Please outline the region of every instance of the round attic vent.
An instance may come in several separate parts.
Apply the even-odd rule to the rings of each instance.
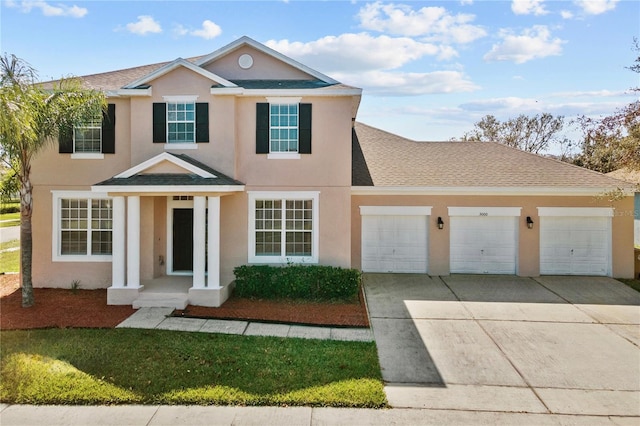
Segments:
[[[247,54],[244,54],[239,57],[238,62],[239,66],[243,69],[249,69],[253,64],[253,59],[251,55]]]

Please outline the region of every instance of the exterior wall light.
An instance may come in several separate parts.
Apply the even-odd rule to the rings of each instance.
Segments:
[[[533,228],[534,222],[530,216],[527,216],[526,219],[527,228],[530,229],[532,229]]]
[[[438,217],[437,220],[437,225],[438,229],[442,230],[444,226],[444,223],[441,217]]]

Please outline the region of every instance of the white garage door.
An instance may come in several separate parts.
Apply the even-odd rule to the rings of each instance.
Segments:
[[[368,214],[362,216],[362,243],[361,247],[362,259],[362,271],[367,272],[426,273],[427,269],[428,215],[394,215],[382,214],[374,215]]]
[[[456,216],[450,216],[450,273],[491,274],[515,274],[517,265],[518,239],[518,221],[520,209],[509,208],[505,210],[500,208],[450,208],[450,213]]]
[[[606,276],[611,274],[611,220],[609,216],[590,216],[586,213],[598,213],[601,209],[585,209],[581,211],[570,211],[564,213],[584,213],[584,216],[544,216],[540,218],[540,273],[548,275],[597,275]],[[550,212],[548,208],[546,211],[539,211],[541,215]]]

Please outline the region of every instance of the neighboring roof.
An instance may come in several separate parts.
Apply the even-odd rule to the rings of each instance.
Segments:
[[[611,177],[629,182],[640,186],[640,170],[631,170],[626,168],[622,168],[606,174],[606,175]]]
[[[580,190],[596,191],[619,188],[631,189],[628,183],[573,165],[516,149],[497,143],[471,142],[416,142],[361,123],[355,123],[353,142],[353,162],[352,185],[356,187],[397,188],[430,188],[434,189],[461,188],[485,190],[503,188],[519,189]]]

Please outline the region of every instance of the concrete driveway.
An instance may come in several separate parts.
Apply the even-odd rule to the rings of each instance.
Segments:
[[[431,277],[426,275],[364,274],[365,293],[389,403],[394,407],[510,412],[545,413],[614,416],[640,416],[640,294],[613,279],[600,277],[549,277],[529,278],[509,276],[465,276]]]

